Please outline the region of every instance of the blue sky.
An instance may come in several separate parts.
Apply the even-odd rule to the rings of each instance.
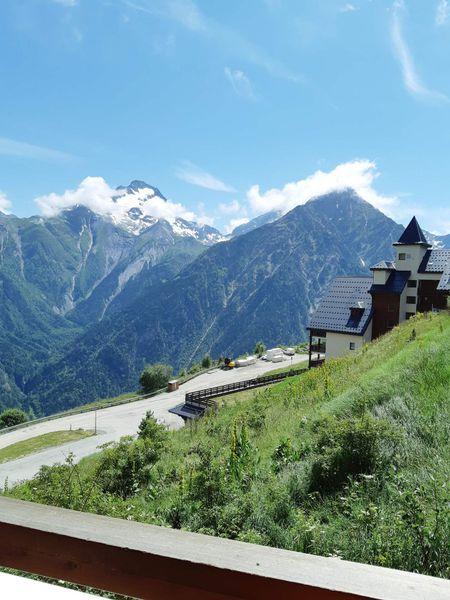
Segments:
[[[443,0],[242,0],[1,0],[0,11],[0,207],[24,216],[44,211],[49,194],[55,207],[61,195],[67,203],[87,176],[89,194],[140,178],[158,187],[172,201],[172,209],[225,228],[272,208],[284,211],[318,193],[352,184],[370,201],[404,224],[415,213],[426,228],[441,233],[450,231],[449,173],[450,149],[450,3]]]

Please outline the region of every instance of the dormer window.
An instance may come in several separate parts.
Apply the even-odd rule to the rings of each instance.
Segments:
[[[398,260],[406,260],[406,253],[399,253],[398,256]]]
[[[350,307],[350,315],[347,323],[347,327],[357,328],[358,327],[365,310],[364,301],[357,301],[354,306]]]

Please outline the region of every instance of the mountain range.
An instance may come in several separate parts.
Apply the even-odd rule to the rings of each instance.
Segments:
[[[177,218],[165,219],[151,216],[145,203],[153,197],[166,200],[158,189],[138,180],[116,189],[122,209],[111,215],[100,215],[85,206],[75,206],[49,218],[36,217],[22,218],[0,214],[0,407],[21,406],[42,415],[136,388],[139,373],[147,362],[168,361],[176,370],[187,367],[204,355],[235,355],[250,349],[261,339],[267,344],[294,343],[304,339],[307,320],[324,289],[335,276],[346,274],[367,275],[370,265],[393,254],[391,245],[404,229],[350,190],[319,197],[285,214],[268,213],[242,226],[226,237],[213,228]],[[433,236],[434,245],[449,245],[449,237]]]

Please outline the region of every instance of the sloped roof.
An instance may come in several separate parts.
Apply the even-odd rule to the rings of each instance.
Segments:
[[[385,261],[383,260],[369,268],[371,269],[369,270],[392,270],[396,268],[395,263],[392,261]]]
[[[450,249],[445,249],[439,248],[437,249],[427,250],[423,258],[418,270],[419,273],[440,273],[444,271],[447,265],[450,260]]]
[[[443,291],[450,291],[450,259],[449,259],[438,284],[437,289]]]
[[[414,216],[402,234],[399,239],[394,245],[405,245],[424,244],[430,246],[419,224]]]
[[[400,271],[394,270],[389,276],[385,284],[374,284],[369,288],[369,293],[382,293],[401,294],[411,274],[411,271]]]
[[[372,283],[372,277],[339,277],[334,279],[309,322],[308,329],[323,330],[356,335],[363,335],[372,317],[372,299],[368,292]]]

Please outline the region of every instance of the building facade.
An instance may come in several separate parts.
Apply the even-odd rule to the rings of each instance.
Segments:
[[[309,357],[309,366],[316,366],[329,358],[335,358],[356,350],[366,343],[380,336],[418,312],[423,312],[446,309],[450,290],[450,249],[432,248],[426,239],[415,217],[411,221],[399,239],[394,245],[395,261],[382,261],[371,267],[372,277],[338,277],[332,282],[309,323],[308,328],[310,334]]]

